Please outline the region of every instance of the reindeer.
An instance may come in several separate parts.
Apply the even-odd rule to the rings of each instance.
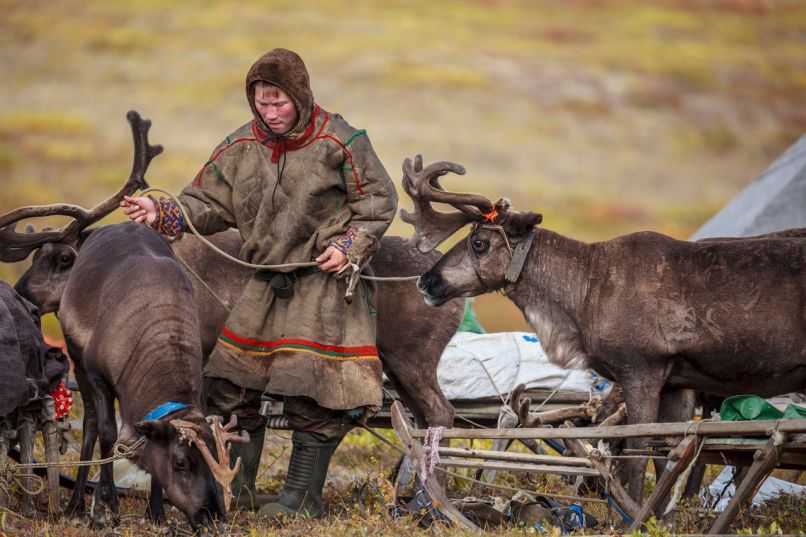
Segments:
[[[421,158],[404,161],[404,187],[415,203],[415,213],[402,212],[402,218],[415,226],[414,239],[421,251],[429,251],[465,224],[473,223],[469,236],[449,250],[433,268],[421,276],[417,284],[429,305],[438,306],[450,299],[500,290],[520,308],[554,363],[566,367],[589,367],[622,385],[630,423],[656,422],[662,388],[689,388],[724,396],[751,392],[766,397],[806,388],[806,246],[800,232],[745,239],[687,242],[652,232],[639,232],[596,243],[584,243],[536,226],[543,220],[541,214],[514,211],[506,198],[494,203],[479,195],[444,191],[437,179],[449,171],[463,175],[463,167],[447,162],[433,163],[423,170]],[[630,495],[640,500],[645,461],[632,459],[628,468]],[[431,202],[448,203],[460,212],[443,213],[432,210]],[[645,442],[638,440],[628,447],[639,447]]]
[[[127,446],[142,444],[133,454],[135,462],[153,476],[148,512],[152,522],[164,521],[163,494],[186,515],[192,527],[214,529],[213,517],[225,519],[226,509],[215,487],[218,479],[226,494],[239,463],[231,470],[227,441],[248,441],[248,437],[230,432],[236,423],[208,425],[203,412],[200,340],[192,286],[167,245],[154,231],[134,223],[102,227],[87,238],[64,286],[59,312],[68,351],[75,364],[75,373],[85,404],[81,460],[90,460],[98,438],[102,458],[111,457],[115,444]],[[135,155],[131,176],[119,193],[89,211],[68,205],[20,209],[11,213],[14,221],[33,214],[70,214],[74,220],[62,230],[39,232],[40,238],[76,241],[79,231],[118,205],[121,196],[143,184],[146,167],[162,147],[148,145],[147,134],[150,123],[133,112],[128,113],[134,137]],[[117,521],[119,510],[111,463],[102,465],[100,481],[95,490],[91,517],[98,526]],[[6,257],[19,256],[37,234],[13,235],[8,216],[0,218],[0,226],[5,227]],[[81,467],[67,512],[84,513],[84,492],[88,467]],[[118,436],[114,406],[117,398],[123,425]]]

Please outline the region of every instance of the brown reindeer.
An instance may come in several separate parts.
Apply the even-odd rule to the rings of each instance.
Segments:
[[[230,432],[235,424],[210,427],[203,413],[200,339],[191,284],[168,246],[154,231],[134,223],[102,227],[85,240],[61,294],[59,312],[68,351],[75,364],[75,373],[85,404],[81,460],[90,460],[97,438],[103,459],[112,455],[115,444],[133,445],[140,435],[147,441],[132,454],[136,463],[153,476],[148,513],[153,521],[164,520],[163,494],[184,513],[193,527],[214,529],[214,517],[225,518],[226,510],[216,489],[215,477],[227,492],[233,475],[225,442],[247,440]],[[121,197],[144,183],[143,176],[151,159],[162,149],[147,144],[148,123],[132,112],[128,113],[134,135],[135,157],[131,176],[119,193],[89,211],[68,205],[21,209],[0,218],[4,228],[5,258],[17,256],[40,240],[66,240],[75,243],[81,230],[117,206]],[[119,510],[111,463],[102,465],[100,482],[95,490],[91,519],[102,526],[116,521]],[[71,215],[76,219],[63,229],[24,235],[14,234],[9,222],[44,213]],[[80,468],[68,511],[83,512],[88,467]],[[114,405],[117,398],[123,425],[118,436]]]
[[[437,306],[452,298],[500,290],[520,308],[528,322],[539,336],[553,362],[566,367],[590,367],[622,385],[630,424],[657,421],[660,395],[662,388],[689,388],[724,396],[749,392],[766,396],[802,390],[806,383],[806,241],[786,235],[687,243],[655,232],[640,232],[597,243],[584,243],[538,227],[542,215],[513,211],[505,198],[495,203],[476,195],[445,192],[436,179],[448,171],[463,173],[462,168],[450,163],[434,163],[424,170],[418,157],[416,164],[404,163],[404,186],[415,203],[415,213],[402,213],[402,218],[416,227],[415,239],[426,252],[466,223],[474,224],[466,240],[455,245],[417,284],[429,304]],[[632,459],[629,474],[631,496],[641,498],[644,462]],[[459,212],[437,213],[429,206],[434,201],[452,204]],[[630,448],[644,444],[636,440]]]

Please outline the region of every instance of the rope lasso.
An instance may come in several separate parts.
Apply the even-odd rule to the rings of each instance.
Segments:
[[[298,262],[272,265],[266,264],[254,264],[243,261],[225,252],[216,246],[197,231],[190,218],[185,218],[185,221],[190,229],[201,241],[220,255],[229,260],[242,266],[258,270],[272,270],[291,269],[316,266],[317,262]],[[177,206],[183,214],[188,214],[184,206],[175,195],[165,190],[156,187],[152,187],[140,192],[141,196],[153,192],[155,192],[167,195]],[[409,281],[418,279],[419,275],[415,276],[395,277],[379,277],[360,274],[361,279],[380,281]]]
[[[41,468],[64,467],[79,467],[97,465],[101,465],[121,459],[130,459],[140,447],[146,441],[145,437],[139,439],[130,446],[119,444],[115,444],[113,448],[114,455],[102,459],[85,461],[63,461],[39,463],[24,463],[13,465],[14,469]]]

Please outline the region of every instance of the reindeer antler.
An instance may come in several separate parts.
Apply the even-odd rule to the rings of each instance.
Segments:
[[[581,418],[594,423],[602,402],[597,399],[590,399],[586,404],[573,407],[569,407],[541,412],[530,412],[531,398],[522,396],[527,386],[521,383],[513,389],[510,395],[510,406],[517,415],[523,428],[536,428],[558,423],[562,423],[567,420]]]
[[[196,445],[210,469],[213,476],[223,489],[225,510],[229,511],[232,499],[231,483],[240,470],[241,466],[241,457],[237,458],[234,466],[230,469],[231,447],[228,442],[239,442],[244,443],[249,442],[249,436],[246,431],[236,434],[229,431],[238,425],[236,416],[232,415],[228,424],[223,427],[219,416],[212,416],[207,418],[212,430],[218,456],[217,461],[202,437],[202,432],[199,424],[177,419],[169,421],[176,427],[181,437],[190,443]]]
[[[0,216],[0,261],[19,261],[25,259],[31,251],[46,243],[55,242],[75,242],[83,229],[100,220],[115,210],[126,195],[131,195],[139,189],[148,188],[144,175],[152,159],[163,151],[162,145],[151,146],[148,142],[148,131],[151,125],[150,120],[143,120],[136,111],[128,111],[127,117],[132,129],[134,148],[134,155],[131,173],[127,181],[118,192],[90,210],[76,205],[60,204],[22,207]],[[74,220],[64,228],[55,230],[22,234],[15,231],[16,223],[27,218],[54,215],[71,216]]]
[[[421,252],[425,253],[429,252],[464,225],[482,218],[484,213],[490,213],[495,205],[486,198],[477,194],[445,191],[439,183],[439,177],[450,172],[460,175],[465,175],[465,168],[458,164],[446,161],[435,162],[423,169],[422,156],[417,154],[413,166],[411,159],[406,158],[402,166],[404,175],[402,182],[404,189],[414,203],[414,214],[401,208],[400,214],[402,219],[416,228],[412,238]],[[456,208],[458,212],[445,213],[434,210],[430,202],[446,203]]]

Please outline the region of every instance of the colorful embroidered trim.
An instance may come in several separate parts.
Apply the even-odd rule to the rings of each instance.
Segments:
[[[356,169],[353,154],[346,148],[348,147],[335,137],[329,134],[316,137],[318,139],[329,139],[333,141],[343,149],[349,161],[349,167],[344,167],[345,171],[349,169],[353,171],[353,175],[356,188],[361,196],[363,196],[364,192]]]
[[[352,172],[356,188],[360,195],[364,196],[360,178],[356,169],[353,154],[346,148],[356,138],[366,134],[366,130],[360,130],[353,134],[345,144],[331,134],[322,134],[330,118],[330,114],[316,105],[308,128],[299,139],[287,140],[283,139],[282,143],[277,143],[268,135],[259,128],[256,120],[252,121],[252,132],[255,138],[242,138],[231,141],[228,136],[225,141],[227,145],[212,156],[198,173],[193,183],[194,188],[199,188],[203,176],[208,166],[215,166],[215,161],[225,150],[238,143],[256,141],[272,149],[271,161],[276,164],[282,152],[302,149],[317,140],[330,139],[343,149],[349,162],[349,166],[343,169]],[[324,120],[315,135],[311,136],[317,118],[320,114],[324,114]],[[223,176],[217,168],[215,168],[216,175],[223,180]]]
[[[162,198],[154,199],[157,212],[157,217],[151,227],[161,234],[172,238],[181,234],[184,230],[184,218],[179,208],[173,201]]]
[[[308,145],[313,139],[311,138],[315,127],[316,119],[323,110],[316,104],[310,121],[306,129],[298,138],[290,139],[280,136],[276,138],[272,137],[261,130],[257,125],[257,120],[253,121],[252,130],[257,140],[272,149],[271,162],[277,164],[281,154],[287,151],[293,151],[299,149]]]
[[[356,239],[359,233],[359,229],[354,226],[350,226],[345,234],[333,242],[331,244],[345,254],[349,252],[354,240]]]
[[[67,389],[63,380],[61,380],[54,391],[51,395],[54,402],[55,412],[55,418],[59,419],[68,414],[73,404],[73,392]]]
[[[362,360],[379,358],[377,347],[373,345],[347,347],[324,344],[309,340],[296,338],[285,338],[273,341],[266,341],[243,337],[236,334],[224,327],[217,340],[226,346],[233,347],[242,351],[267,356],[276,352],[285,351],[300,352],[313,354],[319,357],[336,360]]]

